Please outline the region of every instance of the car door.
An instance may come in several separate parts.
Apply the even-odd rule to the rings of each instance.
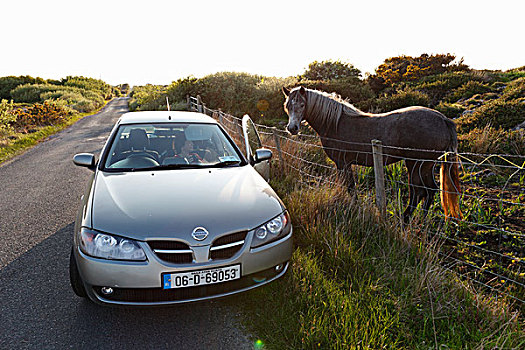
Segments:
[[[250,163],[261,176],[267,181],[269,181],[270,171],[270,164],[269,160],[265,160],[257,163],[255,158],[256,150],[263,148],[260,138],[254,123],[248,115],[245,115],[242,120],[242,126],[244,135],[246,150],[246,154],[248,159]]]

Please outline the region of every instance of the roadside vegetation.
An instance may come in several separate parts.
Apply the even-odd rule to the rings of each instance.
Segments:
[[[285,203],[293,218],[295,250],[290,270],[283,280],[241,296],[244,320],[249,330],[266,349],[369,349],[387,348],[398,349],[467,349],[520,348],[525,345],[525,328],[518,312],[509,307],[509,301],[486,296],[439,265],[442,241],[418,224],[418,229],[403,231],[395,221],[384,221],[378,218],[371,197],[351,196],[339,185],[305,189],[297,186],[297,175],[292,172],[285,174],[275,174],[271,183]]]
[[[97,79],[81,77],[69,77],[59,80],[47,80],[25,76],[0,77],[0,163],[8,159],[50,135],[70,125],[82,117],[98,110],[114,97],[119,96],[129,88],[126,83],[118,87],[113,87],[102,81]]]
[[[443,265],[443,256],[452,256],[525,284],[525,276],[516,263],[524,260],[523,237],[499,235],[485,230],[474,231],[467,225],[451,228],[443,227],[439,215],[429,215],[425,220],[415,219],[409,230],[402,230],[396,214],[407,200],[401,196],[406,176],[402,163],[386,168],[386,180],[399,185],[388,188],[390,220],[378,219],[370,194],[349,195],[337,182],[330,186],[301,186],[298,181],[302,176],[289,167],[284,173],[274,166],[271,183],[285,203],[293,218],[296,247],[289,272],[283,280],[241,296],[244,318],[248,328],[256,337],[255,347],[273,349],[346,348],[480,348],[521,348],[525,346],[525,328],[522,305],[509,298],[498,296],[465,279],[460,279]],[[424,55],[418,57],[402,56],[386,59],[373,74],[365,76],[351,64],[339,61],[312,62],[301,76],[279,78],[223,71],[200,78],[189,77],[177,80],[168,86],[148,85],[132,89],[130,106],[131,110],[165,110],[168,96],[172,109],[186,109],[186,97],[200,95],[206,106],[240,116],[247,113],[258,123],[283,128],[287,121],[281,87],[301,86],[337,93],[364,111],[378,113],[414,105],[436,108],[458,124],[459,152],[525,155],[525,66],[507,71],[473,70],[451,54]],[[505,184],[510,175],[495,166],[491,171],[476,172],[463,169],[464,193],[479,196],[465,199],[465,218],[473,222],[525,232],[525,214],[520,206],[511,206],[524,201],[525,176],[520,176]],[[500,253],[515,258],[509,266],[471,247],[503,248]],[[358,174],[362,192],[373,193],[371,169],[359,169]],[[482,196],[499,196],[497,190],[505,185],[502,208],[490,208]],[[313,163],[330,164],[318,147],[316,152],[304,151],[301,155]],[[505,290],[505,284],[481,274],[476,277],[481,281]],[[522,299],[525,292],[508,287],[507,292]],[[320,167],[316,175],[325,175],[326,168]],[[434,232],[450,235],[452,241]]]

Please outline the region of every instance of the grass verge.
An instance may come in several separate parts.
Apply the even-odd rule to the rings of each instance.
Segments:
[[[86,116],[98,113],[110,101],[106,101],[105,105],[99,109],[92,112],[75,114],[71,116],[64,122],[49,126],[37,127],[35,132],[25,134],[23,133],[16,133],[12,135],[12,138],[8,139],[2,144],[0,144],[0,164],[11,159],[44,140],[48,137],[70,126]]]
[[[438,253],[442,242],[418,230],[404,232],[377,217],[371,202],[356,196],[349,196],[341,187],[305,189],[296,188],[293,177],[273,179],[272,184],[290,211],[294,226],[294,238],[297,247],[292,258],[290,272],[281,280],[241,296],[245,324],[254,337],[255,348],[280,349],[423,348],[522,348],[525,344],[525,336],[523,320],[517,311],[510,311],[507,301],[493,299],[476,292],[473,287],[459,280],[452,274],[440,267]]]

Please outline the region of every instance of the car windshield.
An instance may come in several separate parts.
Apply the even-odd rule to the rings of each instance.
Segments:
[[[158,124],[142,124],[120,125],[111,145],[104,164],[104,171],[129,171],[159,169],[190,168],[234,166],[242,163],[241,157],[236,149],[218,126],[214,124],[162,123]]]

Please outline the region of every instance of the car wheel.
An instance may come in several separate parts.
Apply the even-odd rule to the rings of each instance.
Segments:
[[[78,269],[76,262],[76,260],[74,256],[73,249],[71,250],[70,259],[69,269],[70,283],[72,288],[74,292],[77,296],[85,298],[87,295],[80,275]]]

